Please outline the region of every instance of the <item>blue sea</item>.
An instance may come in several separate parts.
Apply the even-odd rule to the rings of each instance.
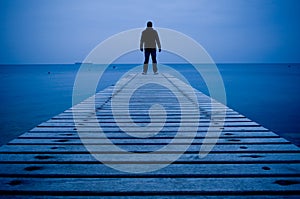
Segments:
[[[216,64],[219,70],[223,79],[226,91],[227,99],[227,105],[231,108],[287,139],[300,146],[300,64]],[[1,96],[0,123],[0,145],[6,143],[39,124],[64,111],[72,106],[72,91],[75,78],[80,65],[78,64],[45,64],[41,65],[0,65],[0,92]],[[204,81],[192,66],[187,64],[165,64],[181,73],[189,82],[192,86],[206,94],[209,94]],[[108,67],[103,76],[98,86],[98,90],[104,89],[108,86],[115,84],[122,75],[130,69],[138,65],[130,64],[115,64]]]

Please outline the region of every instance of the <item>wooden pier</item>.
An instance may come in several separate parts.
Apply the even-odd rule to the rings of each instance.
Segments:
[[[300,152],[299,148],[283,138],[196,90],[197,103],[193,102],[187,93],[183,90],[185,83],[167,74],[152,75],[130,74],[124,81],[130,82],[134,79],[152,78],[159,82],[168,80],[178,90],[174,92],[185,98],[185,103],[179,105],[172,93],[166,91],[165,87],[158,87],[153,84],[145,85],[139,92],[132,96],[129,108],[132,119],[140,128],[146,128],[150,121],[148,112],[152,102],[161,103],[167,110],[166,121],[159,111],[154,110],[148,132],[161,126],[161,130],[158,134],[148,138],[134,137],[123,132],[117,124],[112,109],[112,100],[121,95],[132,92],[132,87],[126,84],[114,93],[115,86],[111,86],[71,108],[32,129],[0,148],[0,196],[5,197],[65,197],[76,198],[97,196],[143,197],[153,198],[158,197],[213,197],[217,196],[234,198],[254,196],[265,197],[289,196],[297,198],[300,194]],[[192,136],[188,129],[193,127],[198,119],[199,121],[196,134],[187,150],[176,160],[166,167],[148,172],[135,173],[122,171],[111,168],[97,159],[90,152],[94,154],[106,154],[104,162],[129,167],[142,164],[146,167],[169,163],[163,158],[170,154],[177,154],[176,150],[163,151],[159,155],[160,161],[134,159],[129,157],[124,159],[120,151],[106,151],[107,143],[99,132],[99,124],[107,137],[115,145],[131,153],[144,154],[161,149],[174,139],[176,139],[173,145],[179,147],[188,144]],[[136,128],[126,116],[128,105],[121,100],[116,108],[118,120],[123,126],[142,136],[144,132],[135,131]],[[205,145],[213,147],[211,152],[203,158],[199,157],[199,151],[205,140]],[[184,125],[186,132],[180,136],[175,138],[176,132],[182,119],[182,113],[186,119]],[[220,137],[207,135],[208,128],[213,124],[220,131]],[[195,104],[199,107],[199,116],[192,114]],[[74,122],[74,110],[82,123]],[[94,151],[88,151],[83,142],[91,147]],[[223,116],[225,120],[224,125],[220,126]],[[219,112],[212,109],[212,104],[216,107]],[[188,110],[184,112],[179,109],[184,108]]]

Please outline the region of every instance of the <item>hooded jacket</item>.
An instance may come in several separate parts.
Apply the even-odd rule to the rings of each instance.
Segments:
[[[156,30],[155,30],[151,27],[147,27],[142,33],[140,41],[140,49],[145,48],[155,48],[156,50],[156,44],[158,48],[161,49],[161,46],[158,34]]]

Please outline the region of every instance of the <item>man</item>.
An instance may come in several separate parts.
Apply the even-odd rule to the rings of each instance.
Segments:
[[[140,49],[143,53],[144,50],[145,58],[143,69],[143,73],[141,73],[145,75],[147,74],[149,58],[151,54],[152,61],[152,65],[154,74],[158,74],[157,69],[156,50],[156,45],[158,48],[160,53],[161,51],[161,46],[159,38],[157,31],[152,28],[152,22],[150,21],[148,22],[147,23],[147,27],[142,33],[140,41]]]

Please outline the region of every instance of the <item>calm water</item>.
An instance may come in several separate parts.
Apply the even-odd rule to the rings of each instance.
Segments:
[[[227,105],[244,115],[297,144],[300,146],[300,64],[219,64],[218,67],[224,81],[227,97]],[[56,64],[54,65],[4,65],[0,66],[0,91],[1,95],[0,124],[0,130],[1,136],[0,145],[6,143],[19,135],[71,107],[72,103],[72,93],[73,85],[79,65],[66,65]],[[170,66],[177,70],[196,88],[204,93],[208,94],[207,88],[201,77],[191,66],[182,64],[171,64]],[[98,89],[100,90],[115,83],[123,73],[128,71],[134,65],[113,65],[108,68],[99,85]]]

